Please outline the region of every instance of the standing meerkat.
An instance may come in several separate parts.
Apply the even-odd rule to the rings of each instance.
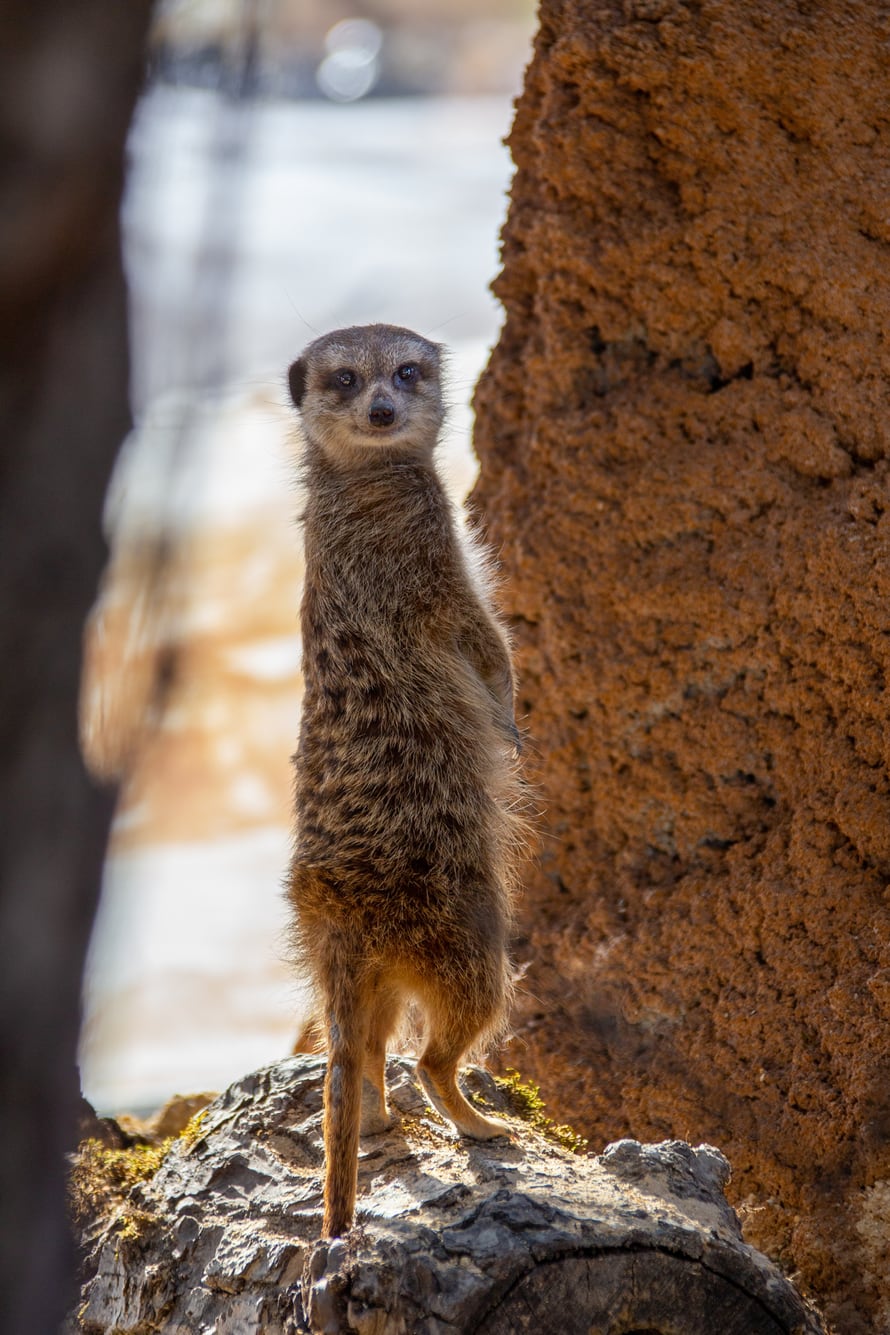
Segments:
[[[431,1103],[465,1135],[483,1140],[505,1134],[504,1124],[482,1117],[459,1091],[455,1072],[463,1055],[504,1027],[511,985],[507,946],[522,827],[513,673],[507,636],[492,607],[485,561],[463,533],[435,470],[433,455],[444,417],[440,347],[404,328],[374,325],[340,330],[315,340],[289,370],[289,386],[305,432],[305,587],[301,609],[305,693],[296,763],[296,843],[289,883],[298,956],[313,985],[329,1054],[324,1096],[325,1187],[324,1236],[340,1236],[353,1223],[359,1136],[391,1126],[384,1080],[386,1045],[408,1000],[417,1002],[425,1018],[425,1044],[416,1070]]]

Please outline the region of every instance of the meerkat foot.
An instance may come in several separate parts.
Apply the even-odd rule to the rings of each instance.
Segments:
[[[361,1136],[380,1134],[391,1129],[397,1121],[388,1108],[379,1088],[366,1078],[363,1082],[360,1131]]]
[[[461,1135],[480,1140],[487,1140],[510,1135],[508,1127],[502,1122],[487,1118],[476,1112],[460,1092],[452,1078],[453,1091],[439,1090],[430,1072],[422,1066],[418,1065],[417,1076],[426,1094],[433,1106],[440,1114],[454,1125]]]
[[[461,1135],[470,1138],[480,1140],[490,1140],[498,1138],[509,1138],[509,1128],[502,1122],[475,1114],[471,1122],[466,1122],[463,1118],[455,1123]]]

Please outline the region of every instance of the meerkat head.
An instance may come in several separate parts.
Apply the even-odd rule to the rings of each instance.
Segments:
[[[294,404],[301,413],[309,443],[321,447],[332,461],[347,465],[365,461],[370,451],[429,457],[436,443],[444,416],[440,379],[441,347],[406,329],[382,324],[336,330],[314,341],[289,368],[289,388]]]

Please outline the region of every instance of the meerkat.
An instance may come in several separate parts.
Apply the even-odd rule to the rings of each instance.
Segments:
[[[487,561],[463,532],[432,461],[444,418],[440,346],[406,329],[379,324],[336,331],[315,340],[289,369],[289,391],[303,423],[305,582],[301,611],[305,694],[295,769],[296,846],[288,883],[297,955],[316,992],[316,1016],[303,1031],[307,1050],[323,1031],[329,1056],[324,1091],[324,1237],[339,1237],[354,1221],[359,1137],[391,1126],[384,1077],[386,1047],[407,1002],[417,1002],[426,1024],[417,1074],[433,1106],[465,1136],[486,1140],[506,1133],[505,1125],[480,1115],[459,1090],[455,1074],[462,1057],[503,1029],[512,985],[507,949],[523,825],[512,663],[508,635],[493,609]]]

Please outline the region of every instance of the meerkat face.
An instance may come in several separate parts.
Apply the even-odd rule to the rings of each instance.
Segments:
[[[406,329],[385,325],[373,325],[334,331],[313,342],[289,369],[289,388],[294,403],[301,413],[309,441],[319,445],[332,460],[345,464],[362,462],[369,452],[383,448],[400,453],[429,456],[435,445],[444,417],[440,379],[441,347]]]

